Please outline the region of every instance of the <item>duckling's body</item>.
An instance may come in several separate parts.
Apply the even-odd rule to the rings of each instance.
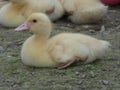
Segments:
[[[109,49],[110,44],[106,41],[96,39],[92,37],[86,35],[73,33],[67,33],[59,34],[51,38],[49,38],[51,30],[51,23],[48,18],[45,14],[35,13],[30,16],[27,21],[27,24],[25,24],[16,29],[17,31],[24,30],[25,30],[24,28],[28,27],[30,31],[34,32],[35,34],[31,37],[27,39],[23,45],[21,53],[23,63],[27,64],[28,65],[40,67],[58,67],[59,69],[64,68],[70,65],[75,62],[80,61],[86,63],[92,62],[93,61],[98,58],[102,57]]]
[[[64,13],[64,11],[62,7],[62,6],[58,0],[10,0],[10,2],[6,5],[3,6],[0,11],[0,24],[1,24],[8,27],[16,27],[23,23],[27,17],[31,14],[35,12],[40,12],[47,13],[51,20],[54,21],[61,17]],[[52,3],[53,2],[55,3]]]
[[[91,23],[97,22],[99,20],[107,13],[107,9],[108,7],[104,5],[99,1],[101,0],[60,0],[60,1],[62,4],[65,10],[69,15],[70,13],[69,19],[73,22],[78,24]]]
[[[25,21],[25,17],[19,12],[20,7],[15,5],[12,5],[12,3],[10,3],[4,6],[0,9],[0,24],[1,24],[8,27],[14,27],[18,26]]]

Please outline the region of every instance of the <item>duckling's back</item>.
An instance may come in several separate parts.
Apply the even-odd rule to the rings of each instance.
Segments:
[[[60,34],[52,38],[51,37],[50,43],[50,45],[49,43],[51,49],[54,48],[56,47],[54,46],[61,46],[63,49],[64,47],[64,49],[61,54],[61,56],[64,56],[70,59],[71,58],[75,56],[81,57],[83,58],[87,58],[87,57],[89,58],[85,61],[86,63],[94,61],[97,58],[99,58],[103,56],[106,52],[107,51],[109,50],[109,46],[110,46],[109,42],[101,40],[99,40],[89,36],[81,34],[77,34],[67,33],[65,34]],[[57,51],[55,51],[54,54],[56,53],[56,55],[57,55]],[[57,57],[59,56],[60,58],[59,52],[58,56],[56,56]],[[68,50],[66,51],[64,53],[64,50]],[[59,48],[58,51],[60,51]],[[60,57],[62,58],[63,58],[65,57]]]

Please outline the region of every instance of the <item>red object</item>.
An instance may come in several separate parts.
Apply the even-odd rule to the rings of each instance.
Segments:
[[[102,0],[100,1],[106,5],[113,6],[111,5],[116,5],[120,4],[120,0]]]

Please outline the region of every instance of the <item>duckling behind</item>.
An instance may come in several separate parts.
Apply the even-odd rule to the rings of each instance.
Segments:
[[[40,67],[57,67],[60,69],[64,68],[68,66],[77,61],[82,61],[80,62],[88,63],[93,61],[103,56],[109,49],[110,44],[106,41],[96,39],[92,37],[86,35],[73,33],[63,33],[55,36],[49,39],[50,33],[52,31],[52,27],[51,22],[48,17],[44,14],[40,13],[35,13],[30,16],[29,17],[25,23],[16,29],[16,31],[31,30],[34,34],[33,36],[27,39],[23,45],[21,53],[22,61],[27,65],[35,66]]]
[[[108,6],[103,5],[100,1],[101,0],[60,0],[60,1],[62,4],[66,12],[70,15],[69,18],[72,22],[79,24],[93,23],[98,21],[99,20],[104,16],[106,15]]]
[[[54,21],[60,18],[64,14],[64,10],[63,10],[62,6],[58,0],[9,0],[9,3],[3,6],[0,10],[0,24],[4,25],[2,26],[12,27],[16,27],[22,24],[30,14],[35,13],[33,12],[38,12],[47,13],[51,20]]]

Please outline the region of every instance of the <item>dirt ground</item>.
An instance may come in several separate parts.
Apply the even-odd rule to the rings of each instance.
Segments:
[[[102,90],[120,90],[120,6],[117,6],[110,8],[106,17],[98,23],[97,24],[87,25],[76,25],[71,23],[64,18],[54,23],[54,30],[51,35],[54,35],[63,32],[74,32],[87,34],[97,38],[102,39],[109,41],[112,45],[112,49],[111,52],[101,59],[89,64],[83,65],[79,63],[78,63],[66,69],[60,70],[56,69],[44,68],[39,68],[29,67],[25,65],[21,62],[20,53],[21,46],[25,39],[31,35],[31,33],[23,32],[14,32],[14,29],[4,27],[0,26],[0,90],[51,90]]]

